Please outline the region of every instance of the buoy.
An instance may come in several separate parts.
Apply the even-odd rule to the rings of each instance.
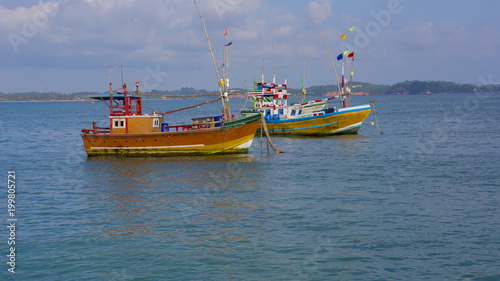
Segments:
[[[372,120],[371,125],[374,126],[374,122]]]

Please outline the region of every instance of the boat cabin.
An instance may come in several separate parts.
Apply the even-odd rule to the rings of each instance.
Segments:
[[[89,98],[100,100],[106,103],[110,111],[110,124],[109,128],[100,128],[105,130],[108,129],[110,133],[118,134],[135,133],[148,133],[161,132],[162,115],[154,114],[142,114],[142,100],[139,96],[127,93],[127,84],[123,84],[123,88],[116,91],[115,94],[105,95],[89,96]],[[136,94],[138,93],[139,82],[136,82],[137,89]]]
[[[271,120],[279,121],[281,119],[292,119],[316,116],[327,113],[331,113],[333,109],[328,109],[328,112],[326,111],[327,107],[326,99],[310,101],[302,104],[298,103],[288,105],[288,97],[286,81],[285,84],[266,83],[258,82],[254,82],[254,92],[250,92],[249,95],[252,99],[254,103],[253,106],[253,110],[256,111],[263,110],[266,120],[270,121]]]
[[[254,103],[252,108],[255,110],[264,110],[265,118],[279,118],[280,116],[283,118],[289,114],[288,109],[287,101],[288,97],[286,81],[284,85],[283,84],[256,82],[254,84],[254,92],[250,92],[249,95],[252,99]]]

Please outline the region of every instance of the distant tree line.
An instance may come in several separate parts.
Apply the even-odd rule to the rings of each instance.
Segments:
[[[389,85],[354,82],[352,84],[352,93],[365,92],[369,93],[371,95],[405,95],[428,94],[455,93],[493,92],[500,92],[500,85],[485,85],[463,84],[441,81],[406,81],[404,82],[398,83],[391,86]],[[307,92],[321,94],[334,91],[338,91],[338,87],[335,85],[325,85],[323,86],[315,86],[307,88]],[[301,89],[290,89],[289,92],[301,92]]]
[[[387,90],[392,86],[386,85],[376,84],[357,82],[352,82],[352,93],[362,92],[366,92],[372,95],[379,95],[386,94]],[[338,85],[323,85],[321,86],[314,86],[306,88],[307,93],[314,94],[325,94],[325,93],[338,91]],[[303,89],[297,89],[291,88],[293,89],[288,89],[288,92],[301,93]]]
[[[404,82],[395,84],[389,88],[385,93],[389,95],[396,94],[408,94],[412,95],[419,94],[425,94],[448,93],[471,93],[479,91],[488,91],[482,87],[471,84],[460,84],[452,82],[436,81],[406,81]],[[500,90],[500,85],[495,85],[496,91]]]
[[[171,91],[165,90],[159,91],[161,90],[153,90],[150,92],[151,94],[164,95],[180,95],[178,96],[187,95],[200,95],[213,94],[217,93],[213,91],[201,90],[197,90],[191,87],[183,87],[179,90],[175,90]]]
[[[391,85],[376,84],[357,82],[352,82],[352,93],[365,92],[371,95],[405,95],[428,94],[451,93],[495,92],[500,92],[500,85],[496,84],[486,85],[460,84],[452,82],[438,81],[413,81],[407,81]],[[6,94],[0,92],[0,102],[5,101],[39,101],[88,100],[89,95],[103,94],[95,92],[80,92],[67,94],[54,92],[44,93],[34,92]],[[176,96],[216,94],[216,91],[198,90],[191,87],[184,87],[179,90],[169,91],[152,90],[149,94],[158,95],[158,97],[152,96],[147,96],[143,98],[157,98],[163,95],[168,96]],[[324,85],[322,86],[313,86],[307,88],[307,92],[311,94],[324,94],[330,92],[338,91],[337,85]],[[293,88],[289,88],[288,93],[301,93],[303,89]],[[246,89],[233,89],[245,93]]]
[[[75,100],[86,100],[89,95],[97,94],[94,92],[81,92],[66,94],[55,92],[42,93],[38,92],[28,92],[24,93],[14,93],[10,94],[0,93],[0,101],[52,101]]]

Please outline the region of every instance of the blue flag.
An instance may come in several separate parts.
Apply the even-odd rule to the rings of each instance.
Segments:
[[[337,60],[342,60],[343,58],[343,53],[341,53],[341,54],[337,56]]]

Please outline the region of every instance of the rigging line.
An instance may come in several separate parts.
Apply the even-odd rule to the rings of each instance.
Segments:
[[[243,83],[232,71],[228,70],[230,74],[232,74],[235,79],[243,85],[245,86],[247,85]]]
[[[318,30],[321,36],[328,51],[332,63],[333,69],[334,67],[335,76],[339,92],[339,94],[341,93],[340,86],[336,69],[334,65],[334,61],[329,48],[325,39],[321,31],[318,26],[312,18],[312,17],[308,15],[311,20],[314,24]]]
[[[371,108],[372,107],[374,119],[377,127],[381,134],[384,134],[379,127],[376,117],[376,115],[374,105],[374,101],[373,99],[370,103]]]
[[[167,114],[174,113],[180,111],[189,109],[197,107],[203,105],[219,101],[221,98],[220,96],[219,98],[214,100],[208,101],[206,101],[202,103],[188,107],[178,109],[170,111],[162,112],[158,111],[154,111],[154,113]]]

